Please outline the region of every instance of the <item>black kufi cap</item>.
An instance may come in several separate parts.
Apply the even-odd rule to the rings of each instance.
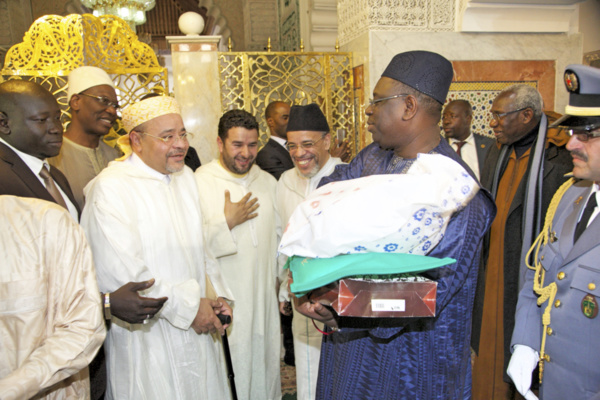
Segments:
[[[565,85],[569,93],[569,103],[565,108],[565,116],[554,122],[553,127],[582,128],[600,126],[600,69],[589,66],[572,64],[567,66],[564,75]]]
[[[398,54],[393,58],[381,76],[386,77],[396,80],[413,88],[422,93],[426,94],[442,104],[444,103],[453,77],[453,68],[451,62],[442,56],[436,53],[425,51],[411,51]]]
[[[295,131],[305,131],[328,132],[330,129],[325,116],[317,104],[313,103],[305,106],[299,105],[293,105],[290,110],[289,118],[286,132]]]

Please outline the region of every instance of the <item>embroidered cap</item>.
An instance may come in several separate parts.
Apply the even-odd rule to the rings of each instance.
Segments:
[[[600,126],[600,69],[588,66],[572,64],[567,67],[564,74],[565,85],[569,94],[569,103],[565,108],[565,115],[554,123],[551,127],[580,128],[584,128],[596,125]]]
[[[72,70],[68,77],[68,85],[67,102],[70,102],[71,97],[75,94],[80,93],[92,87],[103,85],[108,85],[115,88],[113,81],[107,73],[101,68],[90,66],[83,66]]]
[[[286,132],[297,131],[306,131],[329,132],[330,129],[325,116],[317,104],[313,103],[305,106],[299,105],[293,105],[290,110],[289,118]]]
[[[442,56],[436,53],[425,51],[410,51],[398,54],[393,58],[383,73],[381,77],[387,77],[403,83],[413,88],[418,91],[431,97],[442,104],[445,102],[453,76],[453,68],[451,62]]]
[[[122,123],[127,134],[120,137],[117,142],[124,155],[119,160],[127,158],[132,152],[130,144],[129,135],[132,130],[138,126],[155,118],[169,114],[181,114],[180,107],[174,98],[167,96],[151,97],[133,104],[125,108],[122,113]]]

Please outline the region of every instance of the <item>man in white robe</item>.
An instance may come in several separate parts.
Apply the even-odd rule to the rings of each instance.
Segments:
[[[123,113],[123,122],[128,134],[119,140],[126,155],[122,161],[114,161],[86,186],[86,204],[81,221],[92,246],[100,290],[110,292],[130,281],[143,281],[155,278],[155,284],[143,293],[147,296],[168,298],[161,310],[142,324],[130,324],[113,316],[105,346],[108,375],[106,399],[214,399],[218,400],[230,398],[218,340],[206,333],[224,330],[216,315],[220,313],[231,315],[231,309],[223,297],[233,298],[220,276],[216,262],[207,253],[203,244],[202,219],[196,185],[191,170],[183,165],[188,145],[187,136],[176,100],[165,95],[144,100],[129,107]],[[211,280],[217,294],[218,300],[207,299],[207,277]]]
[[[332,173],[336,165],[341,164],[342,159],[330,156],[329,151],[331,140],[328,123],[318,105],[313,103],[306,106],[293,105],[291,109],[287,130],[287,146],[294,164],[295,168],[284,172],[277,184],[276,201],[276,208],[283,225],[287,224],[294,210],[312,191],[316,189],[321,178]],[[300,313],[294,312],[292,327],[295,359],[297,398],[304,400],[315,399],[322,334],[316,329],[311,320]],[[289,293],[287,289],[287,279],[283,279],[280,295],[281,312],[285,313],[291,308],[282,305],[289,302]],[[284,265],[287,259],[286,255],[280,255],[279,260],[280,269]],[[319,329],[323,329],[323,323],[317,322]]]
[[[0,232],[0,252],[2,259],[0,282],[0,398],[4,400],[21,399],[90,399],[88,371],[87,366],[102,344],[106,331],[101,311],[100,300],[91,253],[83,231],[64,208],[51,202],[38,199],[1,195],[0,200],[0,216],[3,226]]]
[[[233,307],[234,321],[228,331],[229,340],[238,396],[242,400],[268,400],[281,398],[280,369],[280,327],[276,283],[278,276],[276,257],[277,241],[277,225],[274,205],[276,180],[269,174],[254,164],[258,146],[258,124],[252,115],[242,110],[230,110],[222,116],[219,123],[217,143],[220,151],[220,158],[200,167],[195,173],[205,222],[205,232],[209,249],[217,257],[221,271],[236,300]]]

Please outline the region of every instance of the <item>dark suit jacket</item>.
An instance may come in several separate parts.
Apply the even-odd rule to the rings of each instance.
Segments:
[[[0,195],[11,195],[23,197],[35,198],[55,202],[54,198],[50,194],[39,180],[20,157],[6,145],[0,142]],[[50,173],[52,177],[75,206],[79,214],[81,213],[66,177],[56,168],[50,166]]]
[[[487,156],[490,150],[496,143],[495,139],[490,137],[477,134],[474,134],[479,167],[480,177],[483,170],[483,167]]]
[[[519,276],[521,256],[524,202],[527,189],[527,179],[523,178],[520,182],[510,207],[505,226],[504,251],[504,315],[505,371],[510,357],[510,341],[514,326],[516,306],[519,292]],[[566,179],[564,175],[572,171],[572,159],[568,150],[563,146],[558,146],[548,140],[544,160],[544,171],[542,187],[542,219],[542,223],[551,200],[555,192]],[[485,289],[485,270],[489,248],[489,234],[483,248],[474,307],[472,339],[472,347],[478,352]],[[501,148],[493,144],[488,154],[481,175],[481,183],[486,189],[491,190],[495,169],[500,153]],[[526,170],[525,177],[529,174],[530,164]],[[533,238],[537,237],[540,232],[535,232]],[[505,380],[509,379],[505,372]],[[531,155],[530,162],[534,159]]]
[[[259,167],[273,176],[278,180],[283,172],[294,167],[293,162],[287,150],[273,139],[270,139],[258,153],[256,158],[256,162]]]
[[[201,160],[200,160],[196,150],[192,147],[190,146],[184,160],[185,164],[186,165],[194,171],[201,166]]]

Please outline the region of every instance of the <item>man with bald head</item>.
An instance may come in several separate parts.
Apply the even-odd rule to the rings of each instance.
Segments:
[[[471,133],[472,111],[472,106],[467,100],[459,99],[450,101],[445,107],[442,114],[442,126],[446,137],[451,145],[472,170],[478,179],[488,151],[494,143],[493,139],[485,136]]]
[[[216,315],[220,313],[231,315],[231,309],[222,296],[232,299],[231,293],[221,277],[215,260],[207,252],[203,242],[202,221],[198,191],[193,174],[183,163],[189,145],[179,106],[173,97],[157,96],[133,104],[123,111],[123,124],[128,134],[118,139],[126,156],[109,164],[86,188],[86,204],[82,217],[82,225],[90,241],[97,270],[98,283],[101,290],[110,292],[130,281],[144,281],[154,278],[156,283],[143,293],[149,297],[168,298],[160,312],[147,315],[143,323],[128,323],[114,316],[105,345],[108,374],[107,399],[227,399],[229,394],[218,344],[208,333],[225,332]],[[209,278],[219,299],[208,300]]]
[[[49,163],[62,171],[67,178],[71,186],[78,205],[83,208],[84,204],[83,187],[113,160],[120,155],[119,151],[103,142],[103,137],[108,134],[117,117],[119,107],[113,81],[105,71],[99,68],[90,66],[84,66],[74,69],[68,76],[68,102],[71,113],[71,120],[64,135],[62,147],[59,155],[50,159]]]
[[[469,353],[470,316],[478,270],[479,244],[494,215],[494,205],[486,191],[481,189],[465,207],[451,217],[444,237],[428,255],[435,257],[451,257],[457,262],[420,274],[437,282],[436,314],[434,318],[374,319],[365,325],[348,327],[347,322],[335,317],[327,308],[319,303],[312,303],[304,296],[298,300],[297,310],[312,318],[322,321],[327,326],[321,351],[317,397],[322,399],[371,398],[416,399],[470,399],[471,369]],[[450,158],[461,166],[465,175],[471,171],[441,135],[438,124],[453,75],[452,63],[439,54],[423,51],[408,51],[394,57],[375,86],[370,104],[366,109],[368,128],[372,134],[374,143],[366,147],[347,165],[338,165],[330,176],[322,179],[320,184],[378,174],[405,174],[415,161],[419,153],[438,154]],[[405,189],[417,191],[421,188],[417,185]]]
[[[41,199],[54,202],[66,208],[74,219],[78,220],[79,209],[68,182],[64,175],[57,169],[49,165],[47,159],[55,156],[59,153],[63,140],[63,127],[61,121],[61,112],[56,100],[50,92],[37,83],[18,80],[10,80],[0,84],[0,194],[4,194]]]
[[[278,180],[282,173],[294,167],[292,160],[285,147],[287,139],[287,134],[286,129],[288,122],[290,111],[290,107],[287,103],[280,101],[273,101],[265,108],[265,117],[270,133],[270,138],[263,148],[259,151],[256,157],[256,162],[259,167],[273,176]]]

